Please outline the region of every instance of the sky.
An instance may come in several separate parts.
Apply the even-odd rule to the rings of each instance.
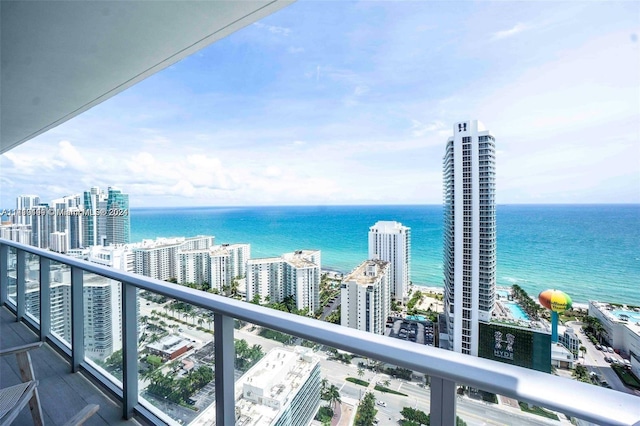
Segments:
[[[19,194],[37,194],[44,201],[82,192],[92,186],[115,186],[130,194],[130,207],[258,205],[423,204],[442,203],[442,156],[455,122],[478,118],[496,138],[496,203],[640,203],[640,2],[504,2],[378,1],[342,2],[302,0],[221,40],[71,120],[0,156],[0,207],[12,209]]]

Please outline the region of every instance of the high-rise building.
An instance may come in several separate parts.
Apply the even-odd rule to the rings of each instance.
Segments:
[[[129,203],[129,199],[128,195],[117,189],[109,187],[108,192],[106,219],[106,245],[113,244],[126,244],[130,242],[130,226]]]
[[[16,200],[16,209],[21,212],[25,210],[33,209],[40,204],[40,198],[36,195],[19,195]],[[18,214],[14,219],[14,224],[21,225],[32,225],[32,216],[27,214]]]
[[[341,325],[377,334],[384,334],[387,319],[390,309],[389,262],[383,260],[375,259],[365,261],[356,268],[344,278],[341,284]]]
[[[44,204],[43,205],[39,205],[33,208],[34,214],[32,217],[32,236],[31,245],[45,249],[49,249],[50,222],[48,214],[47,216],[48,205]]]
[[[389,270],[388,275],[391,297],[401,303],[407,295],[411,274],[410,266],[411,258],[410,254],[411,248],[411,235],[410,228],[394,221],[379,221],[369,229],[368,246],[368,253],[369,259],[380,259],[389,262]]]
[[[250,257],[250,244],[224,244],[211,247],[211,249],[208,253],[209,259],[209,283],[212,289],[216,289],[221,292],[224,287],[231,286],[233,279],[239,279],[245,276],[246,272],[246,265],[247,261]]]
[[[85,191],[83,195],[83,207],[84,211],[83,220],[83,246],[88,247],[98,245],[105,245],[106,239],[106,222],[107,194],[96,187],[92,187],[89,191]]]
[[[145,240],[141,243],[136,245],[133,249],[135,256],[135,273],[162,280],[166,280],[172,278],[178,279],[180,277],[179,264],[179,252],[185,251],[206,250],[213,246],[214,240],[214,236],[197,236],[190,238],[159,238],[155,240]]]
[[[274,348],[244,374],[235,384],[235,402],[236,424],[246,426],[271,426],[310,425],[320,405],[321,384],[319,359],[307,348],[296,347],[295,352],[285,348]],[[215,423],[215,405],[214,403],[189,424],[196,426],[209,425]]]
[[[448,139],[443,160],[444,212],[444,252],[443,259],[444,281],[444,304],[448,339],[441,342],[441,346],[463,353],[478,356],[479,321],[489,321],[494,306],[495,292],[496,245],[495,199],[495,139],[478,120],[454,123],[454,135]]]
[[[262,302],[268,297],[270,302],[282,302],[287,296],[293,296],[296,302],[296,309],[308,309],[311,314],[319,308],[319,289],[321,269],[321,255],[319,250],[301,250],[291,253],[285,253],[281,257],[254,259],[247,260],[246,283],[246,301],[252,301],[256,295],[260,296]]]

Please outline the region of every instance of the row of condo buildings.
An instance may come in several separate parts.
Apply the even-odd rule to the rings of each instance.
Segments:
[[[118,189],[110,187],[105,191],[93,186],[89,191],[56,199],[48,203],[42,202],[38,195],[22,195],[16,198],[16,210],[9,212],[4,212],[9,219],[0,225],[0,237],[14,241],[66,254],[70,250],[98,245],[125,244],[130,242],[129,196]]]

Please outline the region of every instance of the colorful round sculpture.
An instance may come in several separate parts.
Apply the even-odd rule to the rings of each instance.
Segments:
[[[547,290],[543,291],[539,294],[538,298],[540,302],[544,307],[553,311],[557,313],[561,313],[572,308],[572,301],[570,297],[565,293],[559,290],[551,289]]]

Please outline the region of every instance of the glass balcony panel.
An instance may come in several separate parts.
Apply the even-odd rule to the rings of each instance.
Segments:
[[[7,272],[8,276],[7,295],[8,301],[12,306],[16,307],[16,268],[17,258],[16,249],[12,247],[8,247],[8,253]]]
[[[209,311],[150,292],[140,291],[138,299],[139,347],[138,369],[139,373],[139,395],[141,402],[155,412],[168,417],[182,424],[189,424],[205,413],[215,400],[213,331],[214,327],[213,313]],[[208,415],[213,419],[201,424],[215,424],[215,411]]]
[[[40,321],[40,288],[39,277],[40,273],[39,256],[31,253],[26,253],[25,274],[26,292],[25,303],[26,301],[25,310],[26,314],[30,316],[38,325]]]
[[[51,327],[51,334],[71,349],[71,270],[70,266],[52,260],[50,268],[50,305]]]
[[[96,274],[83,271],[83,310],[84,350],[85,358],[103,368],[108,378],[120,385],[122,380],[122,283]]]

